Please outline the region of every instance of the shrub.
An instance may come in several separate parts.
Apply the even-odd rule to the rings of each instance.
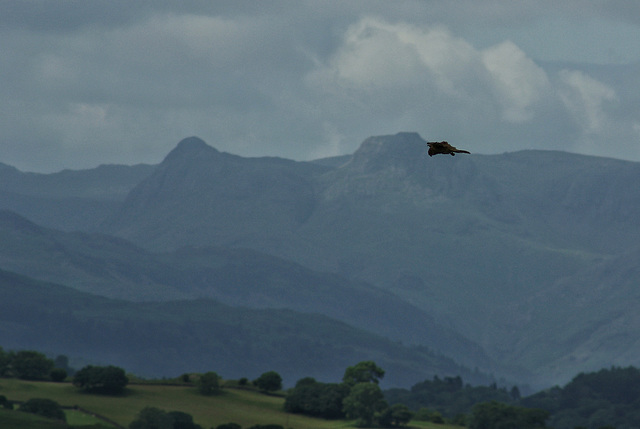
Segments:
[[[274,392],[278,390],[282,389],[282,378],[277,372],[273,371],[269,371],[262,374],[259,378],[254,381],[254,383],[261,391],[266,392]]]
[[[179,411],[175,411],[165,412],[164,410],[153,407],[144,407],[138,414],[137,419],[132,422],[129,426],[129,429],[203,429],[200,425],[194,424],[192,415]]]
[[[284,429],[284,427],[280,425],[274,424],[270,424],[262,425],[258,424],[247,428],[250,429]]]
[[[4,408],[5,409],[13,409],[13,403],[8,400],[5,395],[0,395],[0,407]]]
[[[220,391],[220,378],[218,374],[214,372],[208,372],[202,375],[201,375],[197,383],[198,389],[201,394],[205,395],[209,395],[217,393]]]
[[[29,380],[47,380],[54,365],[53,360],[49,359],[42,353],[34,351],[19,351],[12,356],[10,365],[13,371],[18,378]]]
[[[61,382],[65,380],[67,376],[67,371],[61,368],[55,368],[51,371],[50,376],[51,380],[55,382]]]
[[[217,426],[215,429],[242,429],[240,425],[236,423],[230,422],[231,423],[222,424]]]
[[[344,418],[343,405],[343,400],[349,393],[350,388],[346,384],[326,383],[317,382],[309,377],[298,381],[295,387],[289,391],[286,397],[284,406],[286,411],[292,413],[296,413],[328,419],[335,419]]]
[[[102,367],[89,365],[83,368],[75,374],[73,381],[74,385],[88,392],[110,394],[121,394],[129,381],[123,369],[113,366]]]
[[[52,400],[43,398],[32,398],[19,407],[19,411],[21,411],[34,414],[48,418],[64,421],[66,422],[66,416],[60,405],[56,402]]]

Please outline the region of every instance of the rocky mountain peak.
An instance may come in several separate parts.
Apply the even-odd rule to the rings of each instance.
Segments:
[[[417,133],[413,132],[403,132],[393,135],[387,135],[370,137],[365,140],[354,154],[349,167],[363,171],[375,171],[383,168],[392,167],[408,168],[413,165],[418,161],[424,160],[427,155],[428,147],[425,140]]]
[[[219,151],[206,143],[205,141],[195,136],[182,139],[174,149],[166,156],[165,161],[181,158],[187,158],[198,157],[205,153],[219,153]]]

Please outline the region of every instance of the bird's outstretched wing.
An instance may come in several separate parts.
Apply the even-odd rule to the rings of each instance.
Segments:
[[[470,152],[465,150],[461,150],[451,145],[445,141],[440,142],[427,142],[429,148],[428,153],[430,157],[437,154],[449,154],[453,156],[457,153],[465,153],[470,154]]]

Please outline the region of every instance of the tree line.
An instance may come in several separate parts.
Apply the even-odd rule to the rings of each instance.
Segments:
[[[627,429],[640,427],[640,370],[633,367],[604,369],[593,373],[580,373],[564,387],[555,386],[522,399],[516,385],[509,390],[492,385],[488,386],[473,386],[464,383],[461,377],[437,377],[417,383],[409,389],[390,389],[383,392],[378,384],[386,372],[371,361],[364,361],[346,368],[341,382],[331,383],[320,382],[310,377],[300,379],[293,388],[281,393],[282,379],[276,371],[267,371],[253,381],[243,378],[233,382],[236,387],[252,388],[266,394],[277,392],[285,397],[284,411],[328,419],[353,419],[358,426],[398,427],[406,425],[411,419],[463,425],[473,429],[517,427],[521,429],[552,427],[556,429]],[[113,366],[87,366],[77,371],[69,367],[66,355],[50,359],[38,351],[4,351],[0,346],[0,377],[14,377],[27,380],[70,381],[78,388],[89,393],[116,395],[123,393],[129,381],[124,369]],[[216,395],[223,389],[222,377],[212,371],[201,374],[184,374],[178,378],[181,383],[193,385],[202,395]],[[187,423],[188,417],[177,411],[148,410],[141,413],[136,421],[147,419],[176,420],[176,428],[200,429]],[[52,415],[59,414],[49,402],[35,399],[20,406],[23,411]],[[6,397],[0,396],[0,406],[7,408],[13,406]],[[220,429],[238,429],[232,422]],[[154,425],[141,426],[139,422],[133,429],[149,427]]]

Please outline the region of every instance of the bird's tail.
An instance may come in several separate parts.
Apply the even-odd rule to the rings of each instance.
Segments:
[[[459,153],[463,153],[470,154],[470,152],[465,150],[454,150],[454,152]]]

